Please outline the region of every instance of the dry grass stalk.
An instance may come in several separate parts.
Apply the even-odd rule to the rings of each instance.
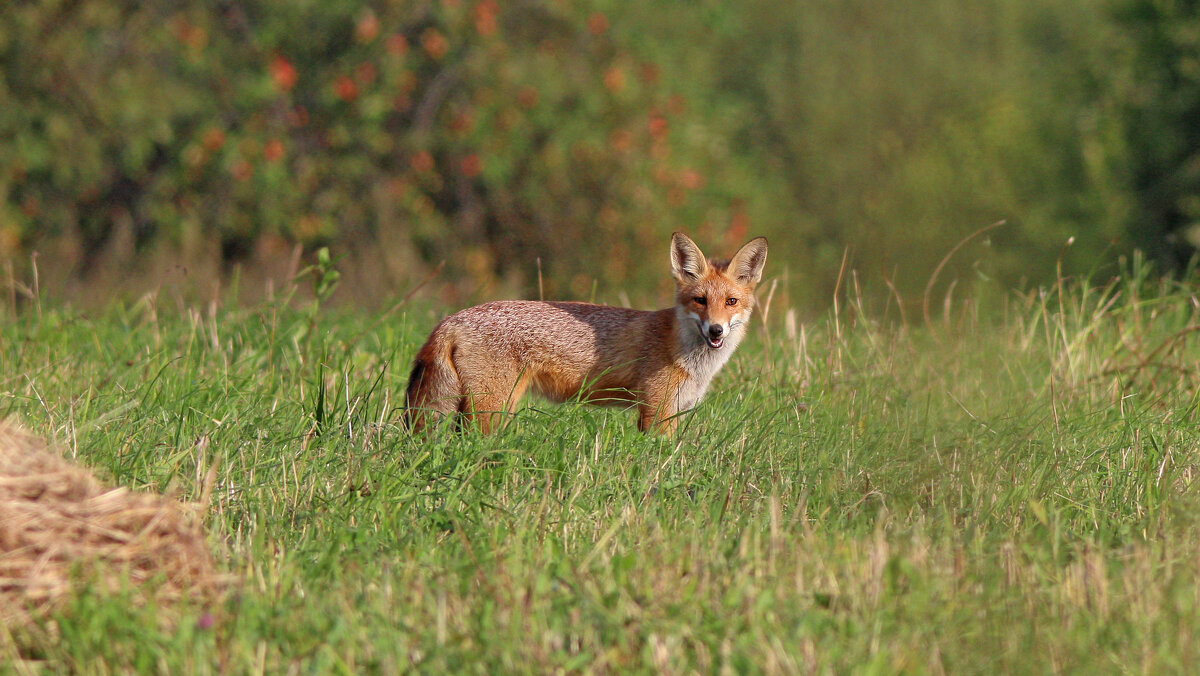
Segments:
[[[73,465],[48,448],[46,444],[12,424],[0,420],[0,623],[11,626],[45,613],[82,582],[106,591],[131,590],[138,600],[162,603],[185,598],[200,599],[213,598],[220,585],[196,510],[164,496],[105,486],[84,468]]]

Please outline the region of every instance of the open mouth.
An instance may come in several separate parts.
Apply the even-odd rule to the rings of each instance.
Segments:
[[[705,339],[709,347],[716,349],[721,347],[723,344],[724,338],[712,338],[705,335]]]

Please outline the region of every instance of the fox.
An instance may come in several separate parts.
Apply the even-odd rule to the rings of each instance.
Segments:
[[[756,303],[754,291],[761,279],[769,248],[765,236],[748,241],[728,260],[708,259],[686,234],[674,232],[670,244],[670,269],[676,285],[675,307],[654,311],[639,310],[582,302],[526,301],[495,301],[460,310],[439,322],[415,357],[406,391],[404,424],[414,434],[451,417],[486,434],[497,429],[528,391],[558,403],[576,399],[593,404],[636,408],[638,429],[643,433],[670,434],[676,430],[679,414],[695,407],[703,398],[712,380],[741,343]]]

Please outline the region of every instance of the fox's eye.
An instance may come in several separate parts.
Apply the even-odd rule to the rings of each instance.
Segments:
[[[731,307],[737,305],[739,299],[731,297],[726,300],[726,305]]]
[[[693,298],[694,302],[704,307],[707,303],[707,298],[702,296],[698,296]]]

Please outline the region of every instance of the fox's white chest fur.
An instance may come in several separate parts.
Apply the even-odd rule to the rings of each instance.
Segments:
[[[729,359],[744,336],[747,313],[740,315],[730,322],[730,333],[720,348],[715,349],[708,346],[701,332],[698,319],[690,315],[681,307],[676,307],[676,330],[681,352],[677,363],[690,376],[679,384],[676,394],[677,411],[684,411],[695,407],[703,398],[712,380]]]

